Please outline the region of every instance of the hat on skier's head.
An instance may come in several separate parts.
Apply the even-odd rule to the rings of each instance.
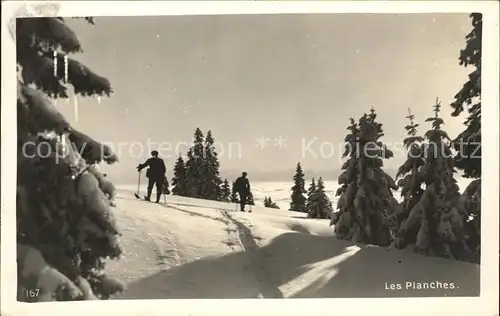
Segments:
[[[247,172],[243,172],[242,175],[244,177],[248,176],[247,175]]]
[[[154,150],[151,152],[151,155],[156,157],[157,155],[158,157],[158,151]]]

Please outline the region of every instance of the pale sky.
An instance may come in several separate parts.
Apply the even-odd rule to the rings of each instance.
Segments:
[[[215,138],[225,148],[220,157],[221,169],[273,171],[294,168],[299,160],[305,169],[336,169],[340,167],[338,151],[345,136],[350,116],[358,118],[374,106],[385,131],[384,141],[393,144],[404,139],[407,111],[410,106],[423,132],[429,126],[423,120],[431,114],[436,96],[442,100],[445,128],[452,137],[461,131],[464,118],[451,118],[449,104],[472,70],[458,66],[458,55],[472,26],[467,14],[310,14],[306,15],[257,15],[142,17],[98,17],[94,27],[81,20],[72,20],[68,22],[78,36],[85,52],[76,56],[87,66],[111,81],[115,94],[99,103],[95,98],[78,99],[79,121],[74,120],[73,102],[58,101],[57,105],[75,127],[99,140],[121,146],[120,163],[106,169],[111,174],[135,173],[134,167],[149,155],[148,142],[169,142],[173,150],[162,149],[168,168],[172,169],[176,157],[173,148],[180,142],[189,142],[196,126],[205,131],[211,129]],[[262,136],[271,139],[265,149],[256,148],[256,139]],[[405,157],[400,155],[385,164],[396,169]],[[273,139],[280,136],[285,140],[283,148],[277,148]],[[140,145],[130,148],[132,142],[141,143],[145,154],[140,155]],[[301,146],[311,142],[310,152]],[[326,141],[322,156],[319,145]]]

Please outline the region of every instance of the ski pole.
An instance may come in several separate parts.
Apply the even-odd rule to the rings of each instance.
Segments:
[[[140,199],[139,193],[140,185],[141,171],[139,171],[138,174],[138,180],[137,189],[137,193],[135,193],[136,198],[139,199]]]

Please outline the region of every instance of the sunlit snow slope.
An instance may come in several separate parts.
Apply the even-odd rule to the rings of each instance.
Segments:
[[[122,235],[121,242],[125,255],[120,261],[108,263],[108,273],[123,281],[128,289],[118,298],[132,299],[199,298],[232,298],[383,297],[434,296],[474,296],[479,294],[479,266],[455,261],[427,257],[408,252],[355,244],[338,240],[332,236],[333,228],[328,226],[329,220],[304,219],[305,214],[253,206],[252,213],[236,212],[235,204],[168,196],[166,205],[136,200],[132,192],[119,191],[118,206],[114,210]],[[454,289],[445,289],[440,284],[437,289],[417,289],[418,283],[433,282],[454,283]],[[402,290],[390,290],[391,284],[401,284]],[[405,289],[408,283],[414,288]]]

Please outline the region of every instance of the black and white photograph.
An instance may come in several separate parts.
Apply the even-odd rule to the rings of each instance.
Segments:
[[[484,249],[486,220],[498,218],[498,204],[485,205],[482,188],[498,200],[498,181],[486,187],[485,176],[498,178],[481,157],[497,148],[494,158],[498,166],[498,125],[494,129],[496,144],[482,140],[482,110],[495,105],[491,96],[482,104],[483,19],[484,11],[376,13],[365,12],[206,14],[149,15],[62,15],[60,3],[17,5],[24,13],[1,26],[15,44],[16,78],[2,75],[16,90],[17,112],[6,119],[2,108],[2,218],[4,213],[4,185],[10,188],[15,224],[16,301],[21,303],[185,299],[443,298],[483,296],[484,252],[497,254],[499,246]],[[3,182],[6,169],[15,170],[14,182]],[[17,138],[5,133],[4,124],[16,126]],[[2,236],[2,271],[6,262]],[[498,260],[494,277],[498,280]]]

